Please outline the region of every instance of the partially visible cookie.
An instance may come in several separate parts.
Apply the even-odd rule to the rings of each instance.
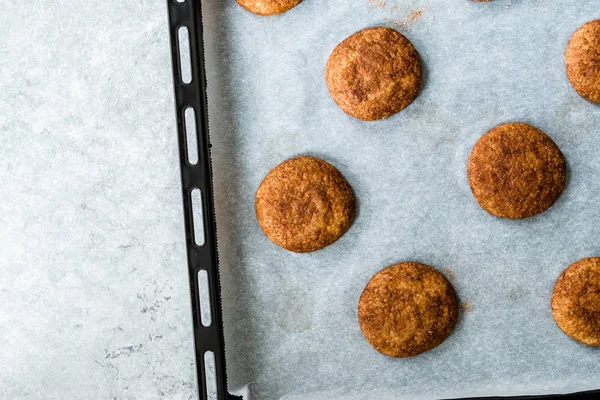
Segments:
[[[583,97],[600,104],[600,20],[595,20],[585,24],[576,30],[569,41],[565,54],[566,70],[568,78],[576,91]]]
[[[374,348],[385,355],[404,358],[418,355],[439,345],[448,337],[453,330],[458,316],[458,302],[454,289],[447,279],[433,267],[415,262],[405,262],[383,269],[371,278],[360,297],[358,308],[358,316],[360,327],[365,337]]]
[[[593,257],[577,261],[563,271],[555,286],[552,298],[552,311],[554,319],[561,330],[570,337],[584,344],[591,346],[600,346],[600,257]]]
[[[397,113],[406,107],[417,97],[422,79],[422,69],[419,54],[410,41],[397,31],[386,27],[376,27],[359,31],[338,44],[330,55],[326,68],[326,82],[332,98],[343,111],[356,118],[367,121],[383,119]]]
[[[499,217],[517,219],[529,217],[545,211],[557,200],[563,190],[566,177],[566,165],[564,157],[557,145],[542,131],[530,125],[522,123],[508,123],[494,128],[481,137],[472,150],[468,163],[468,179],[474,196],[482,208],[491,214]]]
[[[283,13],[291,9],[300,3],[303,0],[236,0],[242,7],[251,12],[256,14],[265,16],[279,14]]]
[[[355,198],[351,187],[341,173],[332,165],[315,157],[302,156],[288,160],[277,166],[267,174],[256,193],[255,206],[258,221],[265,235],[276,244],[290,251],[301,253],[319,250],[335,242],[351,227],[355,214]]]

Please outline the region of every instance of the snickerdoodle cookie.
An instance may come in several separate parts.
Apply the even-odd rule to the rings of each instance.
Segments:
[[[433,267],[415,262],[405,262],[385,268],[371,278],[360,297],[358,308],[358,316],[360,327],[365,337],[376,350],[388,356],[405,358],[418,355],[441,344],[452,332],[458,317],[458,302],[454,289],[447,279]]]
[[[600,104],[600,20],[594,20],[583,25],[574,33],[568,43],[565,55],[566,69],[568,78],[576,91],[583,97]]]
[[[280,14],[285,12],[291,9],[300,3],[303,0],[236,0],[242,7],[251,12],[256,14],[265,16],[270,15]]]
[[[509,123],[495,127],[480,138],[473,148],[468,163],[468,177],[471,189],[480,206],[490,213],[499,217],[517,219],[529,217],[545,211],[555,202],[563,191],[566,175],[566,165],[564,157],[557,145],[542,131],[530,125],[522,123]]]
[[[557,324],[562,331],[572,338],[584,344],[591,346],[600,346],[600,257],[593,257],[577,261],[563,271],[555,286],[552,298],[552,313]]]
[[[421,61],[418,52],[409,40],[396,30],[385,27],[376,27],[359,31],[338,44],[330,55],[326,68],[326,82],[332,98],[343,111],[356,118],[367,121],[383,119],[397,113],[406,107],[417,97],[422,79]]]
[[[351,187],[342,174],[332,165],[315,157],[302,156],[288,160],[277,166],[267,174],[256,193],[255,208],[259,224],[267,237],[276,244],[288,250],[299,253],[316,251],[334,243],[351,227],[355,214],[355,198]]]

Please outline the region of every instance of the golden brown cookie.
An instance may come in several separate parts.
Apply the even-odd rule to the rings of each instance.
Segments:
[[[341,173],[332,165],[315,157],[302,156],[285,161],[269,172],[257,190],[255,205],[258,222],[267,237],[276,244],[288,250],[299,253],[316,251],[334,243],[351,227],[355,214],[355,199],[352,189]]]
[[[405,358],[418,355],[439,345],[450,335],[456,323],[458,315],[458,302],[454,289],[447,279],[433,267],[415,262],[404,262],[382,270],[371,278],[360,297],[358,308],[358,316],[360,327],[365,337],[377,351],[389,356]]]
[[[283,13],[291,9],[300,3],[303,0],[236,0],[242,7],[251,12],[256,14],[265,16],[279,14]]]
[[[600,104],[600,20],[594,20],[583,25],[575,32],[569,41],[565,54],[566,70],[568,78],[576,91],[583,97]]]
[[[552,313],[557,324],[562,331],[572,338],[584,344],[591,346],[600,346],[600,257],[593,257],[577,261],[563,271],[555,286],[552,298]]]
[[[406,107],[417,97],[422,79],[421,61],[418,53],[410,41],[397,31],[386,27],[376,27],[360,31],[352,35],[336,46],[329,58],[326,69],[326,80],[329,91],[333,99],[344,112],[356,118],[367,121],[383,119],[397,113]]]
[[[557,145],[542,131],[530,125],[522,123],[508,123],[494,128],[481,137],[472,150],[468,163],[468,179],[474,196],[482,208],[498,217],[517,219],[529,217],[545,211],[555,202],[563,191],[566,175],[565,159]]]

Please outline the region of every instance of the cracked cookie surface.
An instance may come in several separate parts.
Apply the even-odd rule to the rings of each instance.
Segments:
[[[326,81],[331,97],[342,110],[355,118],[367,121],[383,119],[399,112],[409,105],[417,97],[422,79],[422,67],[418,52],[409,40],[396,30],[385,27],[376,27],[359,31],[338,44],[330,55],[326,69]]]
[[[303,0],[236,0],[240,6],[251,12],[255,14],[266,16],[270,15],[274,15],[283,13],[291,9],[299,4]]]
[[[600,20],[595,20],[585,24],[576,30],[569,41],[567,47],[565,54],[566,70],[567,76],[573,87],[581,96],[596,103],[600,103]]]
[[[315,157],[302,156],[285,161],[269,172],[257,190],[255,202],[255,208],[258,221],[265,235],[277,245],[291,251],[301,253],[319,250],[335,242],[350,228],[355,216],[355,198],[351,187],[342,174],[332,165]]]
[[[373,276],[366,286],[360,297],[358,308],[358,316],[360,327],[365,337],[374,348],[387,356],[404,358],[418,355],[441,344],[453,331],[458,315],[458,302],[454,289],[448,280],[433,267],[416,262],[404,262],[384,269]]]
[[[566,177],[566,165],[564,157],[557,145],[542,131],[530,125],[522,123],[509,123],[495,127],[480,138],[473,148],[468,163],[468,177],[470,186],[474,196],[481,207],[491,214],[499,217],[517,219],[529,217],[545,211],[557,200],[563,190]]]
[[[591,346],[600,346],[600,257],[592,257],[577,261],[563,271],[555,286],[552,298],[552,314],[559,328],[570,337],[584,344]]]

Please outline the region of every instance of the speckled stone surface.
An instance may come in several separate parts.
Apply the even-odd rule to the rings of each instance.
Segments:
[[[166,1],[0,0],[0,184],[3,192],[0,202],[0,399],[189,399],[195,397],[194,364],[173,101]]]

